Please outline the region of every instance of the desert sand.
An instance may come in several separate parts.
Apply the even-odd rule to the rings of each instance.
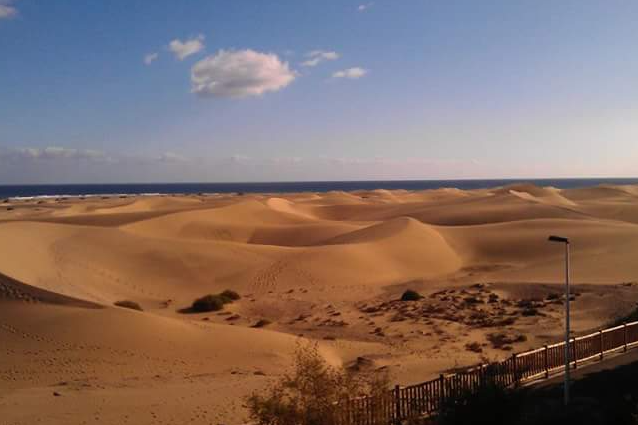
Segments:
[[[523,184],[486,190],[374,191],[282,194],[143,196],[6,200],[0,205],[0,424],[245,424],[243,396],[263,388],[286,371],[298,341],[317,341],[325,358],[334,365],[386,368],[395,383],[412,384],[465,365],[500,358],[561,339],[563,250],[545,241],[551,233],[572,238],[574,294],[572,323],[576,333],[598,328],[634,308],[638,297],[638,186],[609,186],[564,190]],[[181,314],[198,297],[229,288],[243,296],[220,312]],[[406,289],[416,290],[425,298],[411,302],[398,301]],[[115,301],[136,301],[144,311],[115,307]],[[258,329],[252,326],[264,318],[271,323]]]

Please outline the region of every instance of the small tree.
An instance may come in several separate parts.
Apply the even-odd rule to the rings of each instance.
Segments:
[[[299,345],[296,351],[294,372],[290,375],[286,374],[267,391],[265,395],[254,393],[247,400],[251,420],[260,425],[331,425],[339,423],[337,419],[344,402],[354,397],[369,396],[382,402],[388,391],[388,377],[386,373],[376,372],[366,374],[354,372],[328,365],[319,353],[316,345]],[[382,407],[379,403],[379,415]]]

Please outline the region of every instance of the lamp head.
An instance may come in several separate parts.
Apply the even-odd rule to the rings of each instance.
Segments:
[[[558,236],[552,235],[553,236],[549,236],[548,241],[552,242],[556,242],[568,244],[570,243],[569,239],[565,237]]]

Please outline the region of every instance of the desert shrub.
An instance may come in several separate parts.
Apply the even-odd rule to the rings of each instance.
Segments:
[[[228,289],[218,294],[210,294],[197,299],[193,302],[191,308],[180,310],[181,312],[186,313],[192,312],[196,313],[216,311],[223,309],[224,305],[240,299],[242,297],[236,292]]]
[[[270,321],[266,319],[261,319],[255,323],[252,327],[255,328],[259,328],[264,327],[272,323]]]
[[[534,307],[534,303],[533,300],[529,299],[523,299],[519,301],[518,301],[516,305],[520,308],[532,308]]]
[[[119,307],[131,309],[140,311],[144,311],[143,310],[139,304],[135,302],[127,300],[122,300],[124,301],[118,301],[114,303],[114,305]]]
[[[191,309],[194,312],[205,312],[218,311],[222,309],[227,302],[225,298],[224,298],[219,295],[214,295],[210,294],[197,299],[193,302]]]
[[[521,315],[527,317],[532,316],[536,316],[540,314],[539,310],[535,308],[531,307],[532,308],[526,308],[522,310]]]
[[[231,290],[227,289],[228,290],[225,290],[219,294],[220,296],[227,299],[231,301],[236,301],[240,299],[242,297],[235,291]]]
[[[417,301],[424,297],[423,296],[417,292],[413,290],[408,289],[403,293],[401,297],[401,301]]]
[[[477,353],[482,353],[483,350],[482,349],[481,345],[477,342],[471,342],[473,343],[468,343],[465,345],[465,349],[468,351],[474,352]]]
[[[286,374],[269,389],[251,395],[246,399],[251,421],[258,425],[331,425],[338,424],[339,403],[350,398],[361,396],[383,397],[388,393],[388,375],[380,372],[360,373],[328,365],[318,351],[316,345],[299,345],[294,356],[294,369],[291,374]],[[379,406],[379,418],[381,418],[381,406]],[[381,419],[374,423],[384,423]]]
[[[629,323],[631,322],[638,321],[638,308],[636,308],[629,313],[623,316],[618,317],[609,323],[609,326],[619,326],[625,323]]]
[[[492,333],[487,335],[487,340],[491,343],[493,348],[498,349],[502,349],[509,346],[509,344],[523,342],[527,341],[527,337],[522,334],[513,334],[501,332],[499,333]]]
[[[464,302],[467,304],[478,304],[484,302],[475,296],[469,296],[464,298]]]

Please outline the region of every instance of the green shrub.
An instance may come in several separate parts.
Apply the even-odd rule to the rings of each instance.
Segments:
[[[205,312],[218,311],[222,309],[227,302],[226,299],[219,295],[214,295],[210,294],[195,300],[192,305],[191,310],[194,312]]]
[[[423,296],[417,292],[413,290],[408,289],[402,294],[401,301],[417,301],[423,298]]]
[[[236,292],[228,289],[218,294],[210,294],[195,300],[190,308],[181,310],[181,312],[186,313],[192,312],[196,313],[216,311],[223,309],[224,305],[240,299],[242,297]]]
[[[139,304],[135,302],[127,300],[122,300],[124,301],[118,301],[114,303],[114,305],[119,307],[131,309],[139,311],[143,311],[143,310]]]
[[[224,298],[228,299],[230,302],[239,300],[241,298],[239,294],[235,291],[227,289],[220,293],[219,295]]]
[[[264,327],[272,323],[270,321],[266,319],[261,319],[251,327],[255,328],[259,328]]]

